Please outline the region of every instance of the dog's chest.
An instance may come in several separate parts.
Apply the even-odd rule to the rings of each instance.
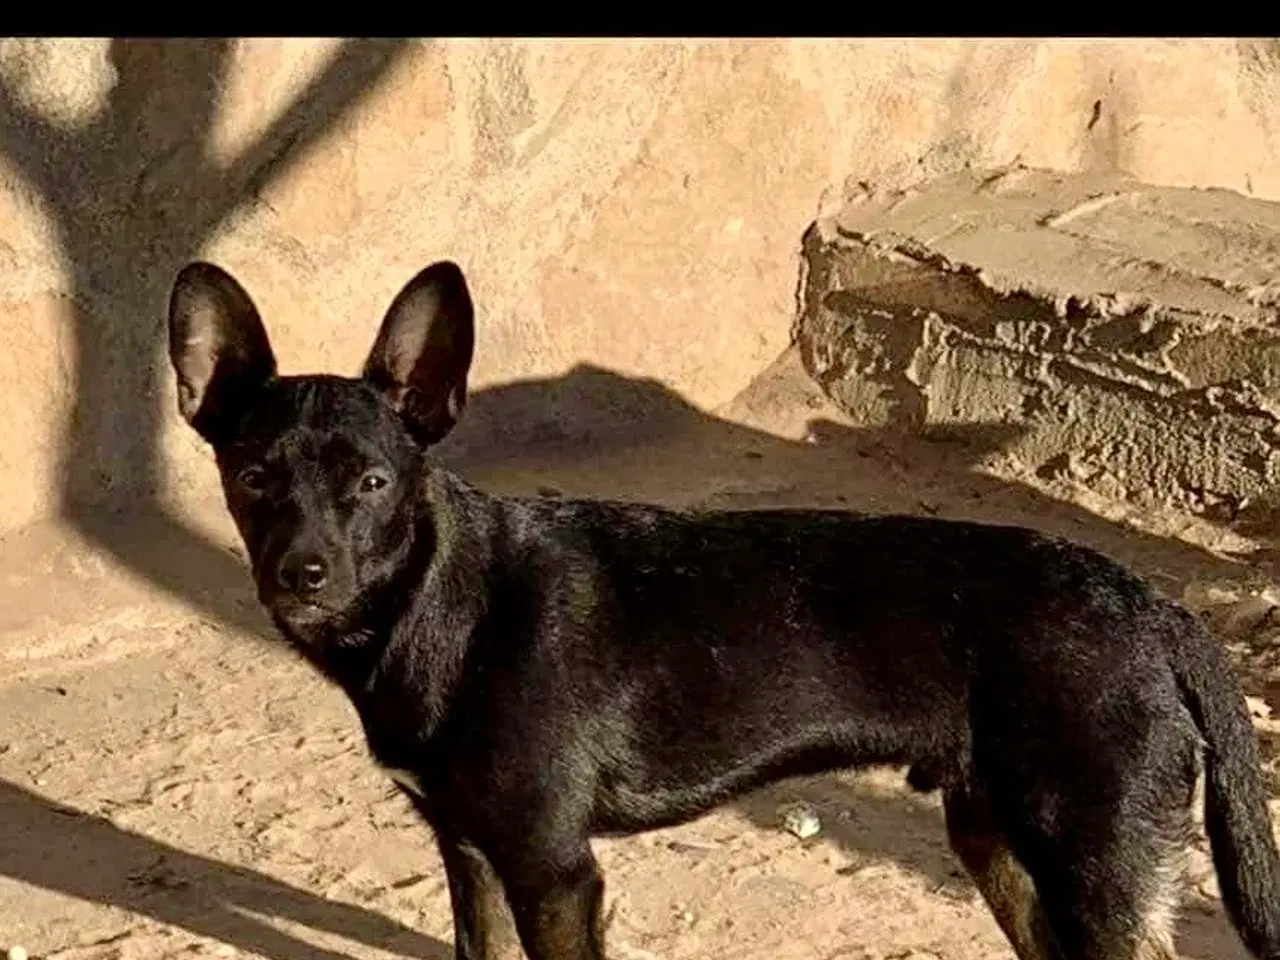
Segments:
[[[384,738],[376,739],[372,736],[367,736],[367,741],[373,760],[382,772],[407,793],[420,800],[426,801],[429,797],[429,790],[423,776],[415,771],[422,770],[421,757],[415,755],[415,751],[408,749],[395,738]]]
[[[373,760],[384,773],[405,791],[422,800],[427,800],[429,792],[422,776],[414,770],[422,770],[424,749],[412,724],[404,728],[397,724],[389,724],[374,717],[362,715],[367,745]]]

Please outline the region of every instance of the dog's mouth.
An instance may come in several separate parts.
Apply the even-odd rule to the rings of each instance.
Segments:
[[[286,627],[296,630],[307,630],[320,625],[336,616],[335,612],[323,604],[287,596],[275,598],[268,606],[269,611]]]

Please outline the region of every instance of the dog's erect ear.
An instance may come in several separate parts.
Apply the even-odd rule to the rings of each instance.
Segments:
[[[254,391],[276,375],[276,363],[263,323],[249,295],[237,281],[219,267],[203,262],[190,263],[179,272],[169,299],[169,356],[177,376],[179,407],[183,418],[206,440],[214,445],[227,438]]]
[[[400,412],[414,438],[425,447],[440,441],[455,426],[466,403],[467,377],[474,351],[474,310],[463,273],[455,263],[440,260],[418,273],[398,294],[388,310],[364,367],[363,378],[382,391],[394,408]]]

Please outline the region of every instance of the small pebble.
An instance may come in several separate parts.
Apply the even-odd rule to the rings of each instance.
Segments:
[[[804,840],[817,835],[821,830],[821,822],[815,810],[806,804],[800,803],[787,808],[783,815],[782,825],[788,832],[799,839]]]
[[[7,952],[7,960],[28,960],[28,952],[23,946],[15,945],[9,948]]]

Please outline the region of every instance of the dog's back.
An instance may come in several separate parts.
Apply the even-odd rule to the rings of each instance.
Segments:
[[[970,729],[973,715],[1043,717],[1052,732],[1077,711],[1081,696],[1159,710],[1189,722],[1166,664],[1159,602],[1144,583],[1093,551],[1023,529],[908,517],[868,517],[818,510],[687,513],[628,503],[490,500],[456,480],[447,481],[455,496],[483,499],[502,520],[486,588],[491,614],[477,632],[494,638],[483,659],[521,664],[509,682],[561,694],[565,729],[612,727],[619,736],[604,752],[618,761],[604,779],[636,800],[634,814],[623,801],[605,803],[600,829],[649,827],[641,797],[649,784],[682,783],[694,806],[779,774],[865,764],[920,764],[939,787],[963,782],[972,772]],[[550,720],[544,699],[537,719]]]

